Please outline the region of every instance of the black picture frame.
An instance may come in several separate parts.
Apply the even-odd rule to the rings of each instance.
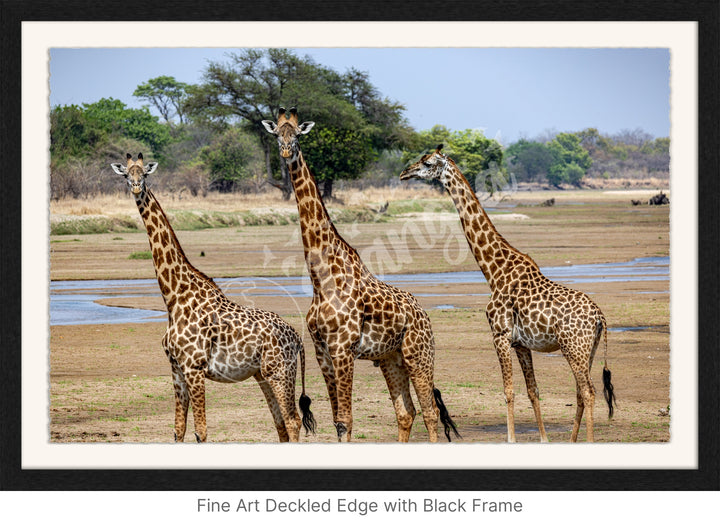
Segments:
[[[369,0],[354,4],[326,1],[287,1],[276,4],[223,1],[123,2],[91,2],[83,0],[45,1],[1,0],[0,39],[2,46],[0,105],[0,145],[3,173],[1,217],[3,236],[0,266],[5,301],[0,306],[2,317],[2,337],[0,349],[0,490],[255,490],[374,490],[414,491],[477,490],[720,490],[718,409],[720,369],[718,300],[720,296],[717,279],[719,231],[717,189],[720,117],[718,113],[720,5],[714,0],[618,2],[528,1],[503,2],[451,1],[437,3],[424,0],[412,3]],[[116,21],[132,19],[157,21],[280,21],[363,21],[374,20],[401,21],[695,21],[698,25],[699,118],[698,245],[698,336],[699,349],[698,392],[698,468],[693,470],[636,469],[580,470],[394,470],[282,470],[28,470],[21,467],[21,275],[21,151],[21,24],[25,21]]]

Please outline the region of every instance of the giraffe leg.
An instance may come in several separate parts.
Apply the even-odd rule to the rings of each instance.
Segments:
[[[337,416],[335,419],[335,424],[338,436],[338,442],[342,442],[344,436],[347,443],[351,442],[353,421],[352,416],[352,387],[354,372],[354,351],[345,347],[337,350],[337,354],[333,358],[333,366],[335,373],[335,379],[337,390]]]
[[[188,388],[193,415],[195,431],[197,442],[205,442],[207,438],[207,433],[205,391],[205,373],[203,369],[195,368],[188,368],[184,373]]]
[[[295,352],[281,353],[281,362],[271,371],[265,363],[261,370],[263,375],[269,384],[273,392],[281,413],[290,442],[298,442],[299,438],[301,423],[301,419],[298,413],[295,403],[295,388],[297,369],[297,358]]]
[[[186,381],[181,368],[175,360],[171,359],[174,392],[175,398],[175,418],[174,433],[176,442],[183,442],[186,430],[187,416],[190,402],[190,398]]]
[[[429,379],[427,375],[417,374],[411,377],[418,399],[422,412],[424,423],[428,432],[429,442],[434,443],[438,442],[438,427],[439,413],[433,392],[433,386],[432,375]]]
[[[435,400],[433,375],[434,363],[434,345],[432,341],[432,331],[429,327],[428,320],[425,333],[426,339],[417,336],[415,331],[407,331],[403,340],[403,358],[418,399],[422,412],[424,423],[428,432],[429,442],[434,443],[438,441],[438,429],[439,411]],[[419,341],[421,349],[417,350]]]
[[[571,442],[576,442],[579,432],[581,422],[584,411],[584,402],[582,396],[579,389],[576,389],[576,402],[577,400],[576,414],[574,419],[572,432],[571,435]]]
[[[507,410],[507,420],[508,442],[512,443],[516,442],[514,419],[514,394],[512,374],[512,359],[510,343],[507,338],[501,335],[494,335],[494,343],[500,364]]]
[[[540,435],[541,442],[549,442],[541,415],[539,400],[539,392],[535,378],[531,351],[528,348],[516,347],[516,353],[522,370],[524,375],[528,396],[531,402],[534,412]]]
[[[590,353],[583,353],[581,348],[573,346],[574,347],[561,347],[562,351],[569,363],[576,380],[576,394],[578,405],[571,435],[571,442],[577,441],[583,413],[585,413],[587,433],[587,442],[594,442],[594,426],[593,413],[595,394],[595,390],[590,375]]]
[[[280,443],[281,442],[287,442],[291,440],[289,432],[282,414],[281,407],[277,399],[271,384],[263,376],[259,371],[253,376],[258,383],[265,397],[278,433]]]
[[[394,354],[389,357],[379,361],[379,365],[388,386],[390,397],[394,407],[397,418],[398,428],[398,442],[408,442],[412,426],[416,413],[413,403],[409,387],[409,376],[407,371],[402,364],[399,356]]]
[[[325,346],[318,341],[315,340],[316,358],[326,384],[328,395],[330,400],[333,420],[337,424],[337,415],[338,411],[337,398],[337,388],[335,380],[335,373],[331,357],[327,351]]]

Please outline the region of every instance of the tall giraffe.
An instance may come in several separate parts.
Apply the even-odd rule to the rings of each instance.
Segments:
[[[542,352],[560,350],[569,363],[576,380],[577,408],[570,440],[576,442],[582,417],[586,409],[587,442],[593,442],[593,411],[595,392],[590,372],[594,356],[601,339],[605,339],[605,363],[603,371],[604,394],[612,417],[614,396],[610,371],[607,367],[607,325],[601,310],[586,294],[553,282],[545,277],[532,259],[514,248],[498,232],[485,212],[467,180],[452,160],[442,153],[440,144],[433,153],[425,155],[401,173],[400,180],[417,179],[439,181],[449,193],[458,211],[466,238],[478,264],[491,289],[491,296],[486,312],[501,367],[507,408],[508,442],[515,442],[514,411],[514,399],[511,349],[515,350],[523,373],[542,442],[548,442],[540,411],[539,394],[534,374],[531,350]]]
[[[299,125],[297,111],[292,107],[288,118],[284,108],[280,108],[278,122],[262,121],[267,131],[277,136],[281,156],[288,166],[297,202],[306,263],[313,286],[313,298],[305,320],[315,346],[317,359],[326,382],[339,442],[352,440],[352,386],[355,359],[371,360],[380,367],[388,386],[398,423],[398,441],[407,443],[416,413],[409,387],[411,380],[417,395],[431,443],[437,441],[438,413],[449,441],[451,429],[457,436],[457,430],[434,384],[434,339],[429,318],[413,296],[379,280],[364,265],[355,249],[344,240],[334,226],[323,203],[315,180],[304,159],[298,143],[298,136],[309,132],[315,123],[307,121]]]
[[[305,394],[305,354],[301,339],[297,332],[277,314],[234,303],[227,298],[213,280],[190,264],[163,210],[152,192],[146,185],[146,177],[157,169],[155,161],[143,165],[142,153],[135,162],[127,153],[127,166],[117,163],[110,164],[116,173],[125,177],[147,230],[157,279],[168,313],[168,325],[162,344],[172,368],[175,397],[175,441],[182,442],[185,434],[188,408],[191,403],[197,442],[206,442],[207,434],[205,407],[205,379],[228,383],[238,382],[253,376],[259,384],[272,414],[280,441],[298,441],[301,421],[295,405],[295,384],[298,354],[301,362],[302,392],[299,403],[302,414],[302,424],[308,432],[315,429],[315,420],[309,408],[311,399]]]

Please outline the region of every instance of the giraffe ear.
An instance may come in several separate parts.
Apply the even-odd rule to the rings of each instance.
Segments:
[[[307,134],[312,128],[315,124],[314,122],[310,121],[306,122],[304,122],[300,125],[299,126],[299,130],[301,134]]]
[[[114,172],[120,175],[126,176],[127,172],[126,167],[119,163],[111,163],[111,167],[113,168]]]
[[[263,120],[261,123],[268,132],[272,134],[276,134],[277,132],[277,125],[273,121],[267,120]]]
[[[151,174],[157,169],[158,163],[156,162],[150,162],[145,165],[145,175],[147,175]]]

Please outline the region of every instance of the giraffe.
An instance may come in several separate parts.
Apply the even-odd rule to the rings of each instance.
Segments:
[[[607,326],[605,318],[599,307],[584,293],[553,282],[544,276],[533,260],[510,245],[496,229],[481,205],[467,180],[452,159],[443,154],[439,145],[435,151],[424,156],[401,173],[400,180],[418,179],[439,181],[450,195],[458,211],[465,236],[479,266],[491,289],[491,296],[486,311],[502,373],[507,410],[508,442],[515,442],[514,409],[514,395],[512,377],[512,349],[516,353],[522,370],[542,442],[548,441],[540,410],[539,393],[535,379],[531,351],[548,352],[560,349],[570,366],[575,377],[577,406],[571,437],[572,442],[577,441],[582,415],[586,411],[587,442],[594,442],[593,415],[595,392],[590,372],[594,356],[602,337],[605,342],[605,362],[603,372],[604,393],[609,409],[609,418],[613,415],[614,394],[610,371],[607,366]]]
[[[188,408],[191,403],[197,442],[205,442],[207,438],[205,403],[205,379],[227,383],[240,382],[252,376],[259,384],[269,407],[281,442],[298,441],[301,422],[307,432],[314,432],[315,420],[309,408],[311,399],[305,394],[305,353],[299,334],[277,314],[252,307],[239,305],[229,300],[211,278],[194,267],[188,260],[165,214],[153,193],[146,185],[146,177],[157,169],[157,163],[151,161],[144,166],[142,153],[135,162],[128,152],[126,166],[116,162],[110,165],[116,173],[125,177],[135,200],[148,234],[157,279],[168,313],[168,327],[161,342],[171,365],[175,398],[175,442],[182,442],[185,434]],[[298,355],[301,363],[302,393],[299,403],[303,418],[298,415],[295,403],[295,384]]]
[[[298,207],[305,258],[313,288],[313,298],[305,320],[315,346],[316,357],[326,382],[339,442],[350,442],[352,437],[352,387],[355,359],[372,360],[375,366],[379,366],[387,384],[398,423],[398,441],[407,443],[416,413],[410,391],[411,381],[417,395],[430,442],[437,442],[438,415],[443,424],[446,437],[450,441],[450,430],[458,437],[457,429],[442,400],[440,392],[434,385],[434,339],[429,318],[413,296],[379,280],[365,266],[356,250],[341,237],[330,218],[320,195],[317,184],[304,159],[298,143],[298,136],[309,132],[315,122],[298,123],[297,109],[291,107],[289,114],[281,107],[277,123],[267,120],[261,122],[270,134],[277,136],[281,157],[289,169]]]

